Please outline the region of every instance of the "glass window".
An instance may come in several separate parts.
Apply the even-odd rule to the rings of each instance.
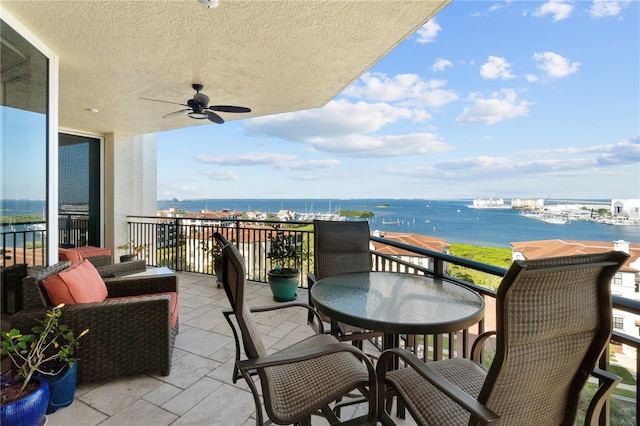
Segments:
[[[2,264],[23,263],[45,265],[47,183],[47,126],[48,58],[38,50],[4,21],[0,21],[0,140],[0,217],[1,223],[0,245]]]
[[[613,319],[613,327],[616,329],[622,329],[624,328],[624,324],[623,317],[618,316],[614,316]]]
[[[622,285],[623,281],[622,278],[622,273],[619,272],[615,274],[612,280],[612,283],[615,285]]]

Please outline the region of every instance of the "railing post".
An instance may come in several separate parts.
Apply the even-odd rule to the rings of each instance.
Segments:
[[[442,277],[444,274],[444,264],[445,262],[441,259],[434,259],[434,265],[433,269],[435,278],[436,277]]]
[[[180,233],[179,218],[176,217],[174,223],[175,229],[175,233],[176,239],[175,237],[174,256],[174,270],[179,271],[178,267],[179,261],[179,255],[178,251],[179,249]]]

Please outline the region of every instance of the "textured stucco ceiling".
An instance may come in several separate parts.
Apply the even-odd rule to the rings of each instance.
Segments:
[[[185,115],[161,118],[181,106],[139,99],[148,98],[184,103],[193,95],[191,83],[201,83],[212,104],[248,106],[253,110],[250,114],[219,113],[225,120],[229,120],[318,107],[327,103],[383,56],[437,13],[451,0],[427,1],[230,1],[220,0],[218,8],[206,8],[196,0],[160,1],[107,1],[95,0],[73,1],[21,1],[2,0],[2,7],[12,15],[58,55],[60,60],[59,125],[63,128],[97,133],[142,134],[210,122],[190,119]],[[89,113],[88,108],[97,108],[99,113]]]

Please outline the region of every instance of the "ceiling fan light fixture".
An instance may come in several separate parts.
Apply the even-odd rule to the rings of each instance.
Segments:
[[[192,111],[187,114],[190,118],[197,119],[207,119],[209,118],[207,113],[205,112],[198,112]]]

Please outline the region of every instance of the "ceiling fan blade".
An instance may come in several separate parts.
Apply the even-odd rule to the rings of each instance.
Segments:
[[[188,106],[188,105],[180,103],[168,101],[154,99],[148,98],[140,98],[140,99],[157,102],[167,103],[171,104],[184,106]]]
[[[172,116],[180,114],[187,111],[191,111],[191,109],[181,109],[183,110],[178,110],[165,115],[161,118],[166,118]]]
[[[213,112],[209,111],[207,111],[208,119],[213,122],[219,124],[223,124],[224,122],[224,120],[217,114]]]
[[[213,111],[215,111],[231,113],[247,113],[252,112],[250,108],[236,106],[222,105],[215,105],[208,108],[212,110]]]

